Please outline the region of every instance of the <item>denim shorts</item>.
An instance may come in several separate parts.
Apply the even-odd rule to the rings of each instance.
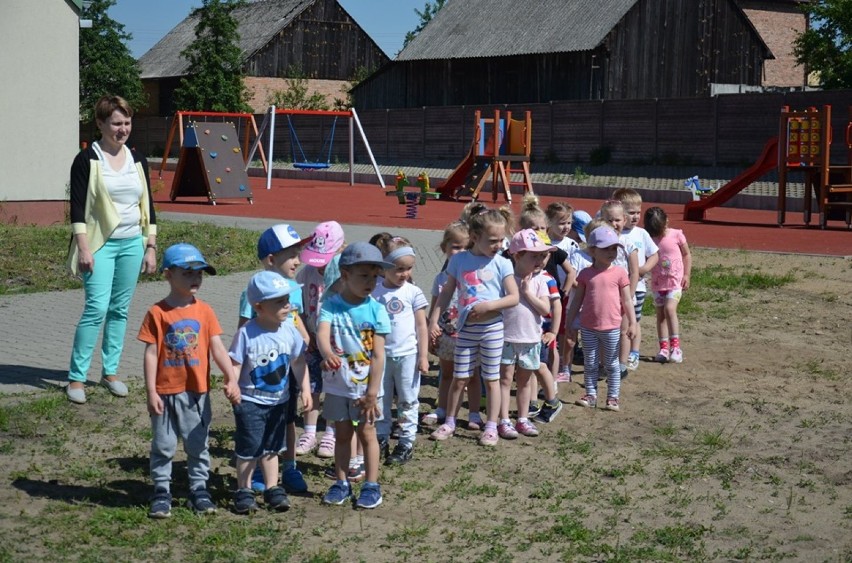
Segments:
[[[311,389],[311,394],[318,394],[322,392],[322,371],[321,367],[322,357],[318,349],[310,350],[306,353],[306,361],[308,369]]]
[[[263,405],[243,399],[241,403],[233,406],[236,428],[234,436],[236,457],[240,459],[255,459],[273,453],[280,453],[286,451],[286,428],[285,415],[289,404],[292,400],[274,405]]]
[[[355,399],[326,393],[324,398],[322,415],[325,420],[329,422],[349,421],[355,423],[365,423],[366,419],[362,416],[360,407],[355,405]],[[383,419],[383,412],[374,419],[377,422]],[[379,397],[377,402],[381,408],[381,397]]]
[[[540,366],[541,342],[535,343],[515,343],[505,342],[500,363],[504,365],[516,365],[523,369],[533,371],[537,370]]]

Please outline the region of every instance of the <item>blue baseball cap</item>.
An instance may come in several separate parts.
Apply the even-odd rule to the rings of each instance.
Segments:
[[[368,265],[378,266],[384,269],[393,268],[396,266],[392,263],[385,261],[381,252],[377,247],[367,242],[357,242],[346,247],[340,256],[339,265],[342,268],[363,264]]]
[[[585,211],[581,210],[574,210],[573,215],[571,229],[577,233],[582,242],[586,242],[585,227],[592,221],[592,217]]]
[[[288,295],[302,287],[301,284],[290,282],[278,273],[269,270],[255,273],[249,281],[246,295],[249,303],[254,304]]]
[[[257,248],[258,259],[262,260],[269,255],[274,254],[295,245],[301,245],[308,242],[313,239],[313,234],[305,239],[301,239],[295,229],[290,224],[278,224],[265,230],[258,239]]]
[[[165,251],[161,271],[171,268],[179,268],[191,270],[202,270],[212,275],[216,275],[216,270],[208,264],[199,250],[193,245],[186,243],[178,243],[168,247]]]

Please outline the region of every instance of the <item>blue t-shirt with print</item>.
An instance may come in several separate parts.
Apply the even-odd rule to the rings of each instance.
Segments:
[[[301,336],[291,323],[282,323],[277,330],[266,330],[253,319],[241,327],[235,336],[228,354],[233,360],[241,365],[238,383],[243,400],[266,405],[273,405],[286,402],[289,398],[288,376],[292,360],[305,352],[305,343]]]
[[[492,257],[476,255],[469,251],[463,251],[452,256],[447,267],[447,273],[457,281],[457,293],[459,312],[458,328],[463,327],[465,319],[474,305],[480,302],[496,300],[504,296],[503,282],[505,278],[514,274],[512,262],[499,254]]]

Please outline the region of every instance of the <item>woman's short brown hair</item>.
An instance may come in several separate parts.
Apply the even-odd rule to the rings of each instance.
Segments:
[[[125,99],[119,96],[103,96],[95,103],[94,111],[96,119],[100,121],[106,121],[117,110],[129,117],[133,117],[133,109]]]

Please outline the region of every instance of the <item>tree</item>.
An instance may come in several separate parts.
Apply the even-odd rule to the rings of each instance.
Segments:
[[[325,96],[318,92],[314,92],[308,95],[308,80],[300,68],[294,68],[290,67],[287,72],[288,78],[285,79],[286,89],[273,91],[266,100],[267,104],[283,109],[328,110],[329,104]]]
[[[252,111],[246,102],[247,95],[242,68],[242,54],[239,45],[238,23],[231,12],[244,5],[244,0],[203,0],[203,6],[193,11],[192,15],[200,17],[195,29],[196,39],[181,53],[189,62],[189,74],[182,79],[174,94],[176,109],[191,111]]]
[[[805,65],[809,72],[818,72],[822,86],[828,89],[852,88],[852,0],[815,0],[804,4],[802,8],[809,17],[810,27],[795,39],[793,53],[798,63]]]
[[[124,26],[113,20],[107,14],[109,8],[115,4],[115,0],[93,0],[83,13],[84,18],[92,20],[92,28],[80,29],[79,40],[79,63],[80,71],[79,117],[81,122],[89,122],[94,119],[93,108],[98,99],[105,95],[117,95],[126,99],[135,110],[143,107],[147,102],[139,75],[138,65],[125,43],[133,37],[124,31]]]
[[[422,11],[415,9],[415,11],[419,17],[420,21],[416,28],[406,34],[403,45],[403,49],[418,35],[448,1],[449,0],[435,0],[435,2],[426,1]]]

